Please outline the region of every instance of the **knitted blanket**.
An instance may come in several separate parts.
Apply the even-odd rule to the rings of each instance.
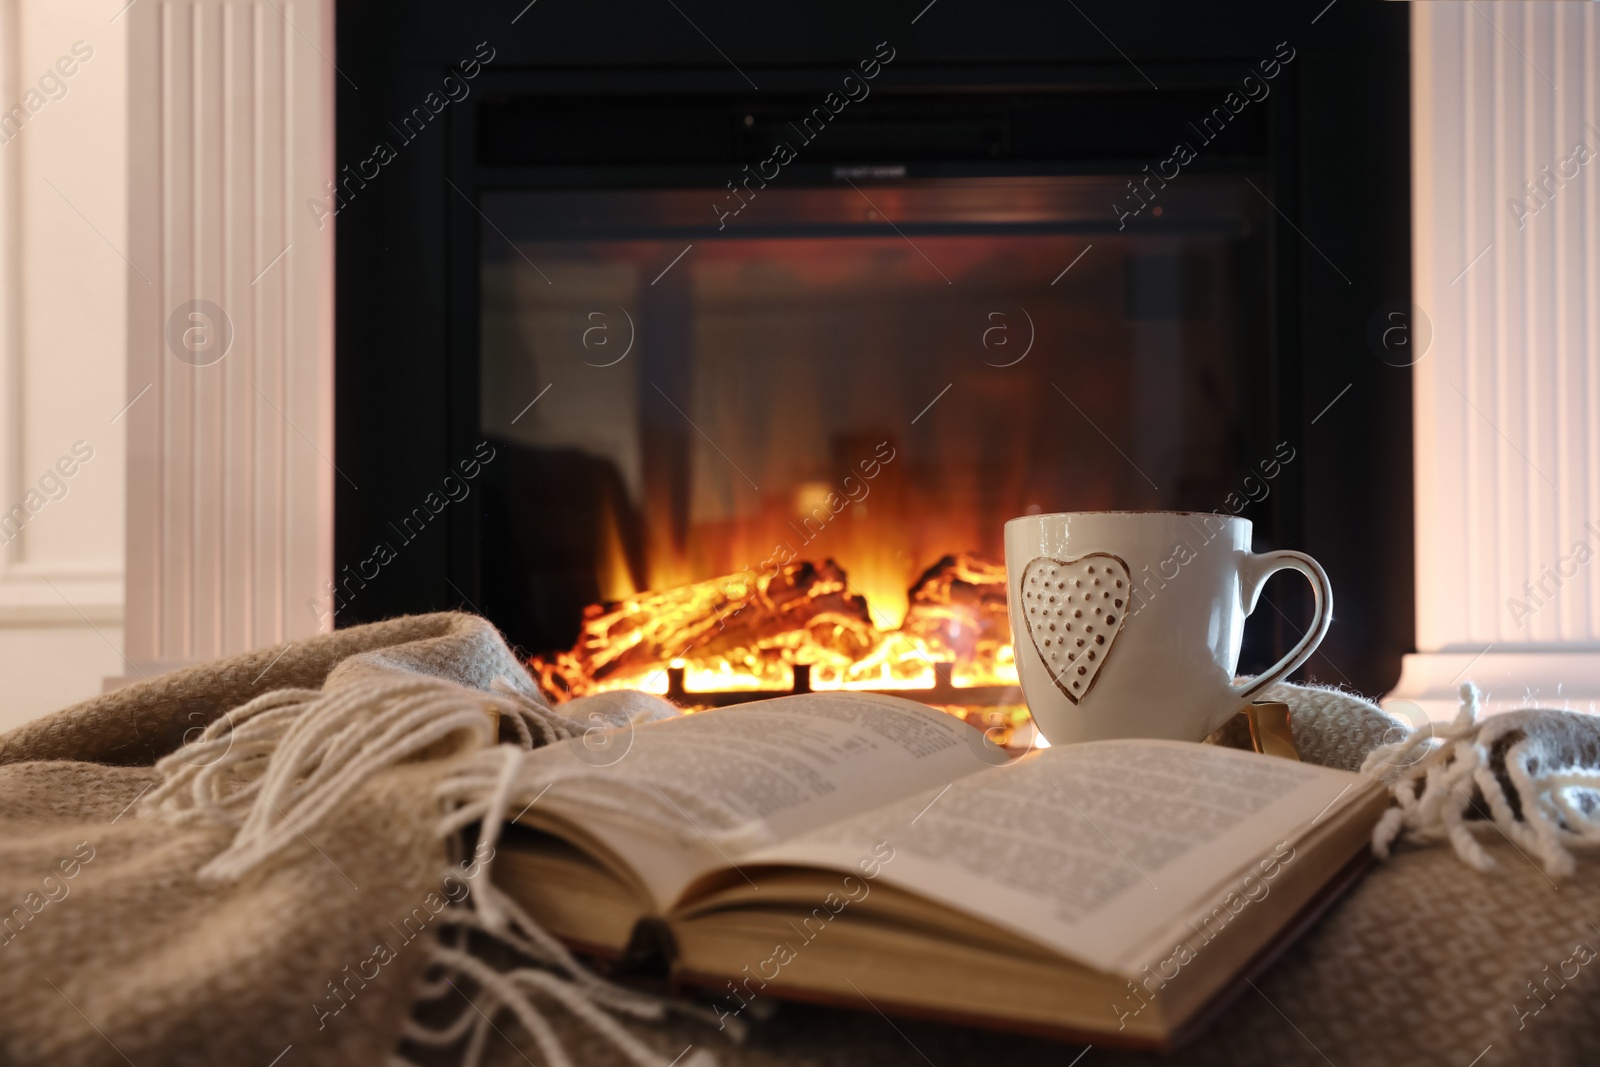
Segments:
[[[596,725],[672,714],[663,702],[636,693],[550,708],[494,629],[473,616],[443,614],[390,620],[175,673],[70,708],[0,736],[0,1062],[10,1064],[291,1064],[600,1062],[785,1064],[1065,1062],[1061,1045],[841,1011],[786,1006],[735,1046],[692,1006],[617,988],[588,973],[489,883],[499,827],[534,797],[519,780],[523,752]],[[1472,706],[1436,740],[1414,739],[1373,705],[1339,692],[1278,685],[1269,695],[1292,704],[1294,736],[1304,758],[1390,776],[1400,800],[1379,844],[1399,848],[1183,1056],[1190,1063],[1429,1063],[1508,1062],[1581,1063],[1600,1057],[1593,945],[1600,948],[1600,894],[1592,861],[1573,859],[1572,848],[1589,843],[1599,737],[1586,717],[1533,713],[1487,737]],[[1481,874],[1443,850],[1411,847],[1430,838],[1447,839]],[[1146,1062],[1146,1057],[1095,1050],[1093,1062]]]
[[[544,706],[526,673],[491,626],[471,616],[444,614],[394,619],[163,676],[59,712],[0,737],[0,1057],[5,1064],[383,1064],[407,1037],[412,1047],[482,1041],[488,1015],[509,1001],[526,1031],[566,1063],[541,1014],[529,1008],[529,987],[571,1007],[634,1062],[656,1064],[671,1059],[619,1028],[608,1011],[659,1020],[667,1005],[596,981],[537,930],[521,927],[485,878],[503,813],[483,818],[516,753],[579,730]],[[469,935],[496,940],[536,967],[502,973],[463,949]],[[620,724],[633,706],[609,700],[585,713]],[[419,1004],[448,1023],[431,1029],[412,1019]],[[463,826],[480,822],[492,831],[474,843],[462,841]]]

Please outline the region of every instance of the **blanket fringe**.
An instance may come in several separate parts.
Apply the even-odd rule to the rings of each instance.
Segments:
[[[1581,804],[1576,793],[1600,791],[1600,773],[1577,767],[1530,769],[1530,741],[1525,737],[1510,744],[1504,751],[1504,768],[1518,802],[1515,809],[1491,763],[1491,752],[1522,725],[1511,718],[1480,720],[1482,697],[1475,684],[1461,685],[1459,711],[1451,724],[1426,723],[1399,741],[1372,750],[1361,770],[1386,780],[1397,805],[1387,810],[1373,831],[1372,849],[1384,859],[1402,836],[1420,843],[1448,841],[1461,860],[1478,871],[1488,871],[1495,863],[1475,835],[1494,829],[1524,853],[1536,857],[1550,878],[1569,878],[1576,872],[1571,849],[1600,846],[1600,816],[1594,806]],[[1474,786],[1488,807],[1487,819],[1468,819],[1468,811],[1484,814],[1473,802]]]
[[[623,1028],[616,1015],[656,1021],[673,1012],[716,1024],[715,1014],[682,1001],[625,989],[595,975],[491,881],[493,848],[512,809],[536,799],[521,772],[530,749],[581,734],[582,727],[506,679],[496,679],[489,694],[433,678],[406,678],[340,691],[286,689],[262,695],[211,723],[199,738],[157,762],[163,781],[142,800],[139,815],[182,823],[207,822],[235,828],[230,845],[201,868],[199,878],[210,883],[232,883],[266,863],[338,812],[351,793],[384,769],[441,752],[466,756],[435,789],[443,812],[434,829],[449,851],[462,854],[461,831],[478,823],[477,866],[468,896],[439,913],[442,930],[416,1001],[417,1005],[458,994],[463,1008],[453,1021],[436,1029],[408,1019],[403,1037],[419,1047],[447,1048],[465,1039],[461,1067],[478,1067],[497,1016],[510,1012],[552,1067],[573,1064],[541,1004],[558,1005],[589,1026],[636,1067],[715,1067],[715,1057],[704,1048],[670,1062]],[[533,964],[502,971],[475,954],[474,935],[506,946]],[[497,745],[491,709],[516,732],[517,742]],[[743,1038],[743,1024],[726,1019],[728,1037]],[[389,1060],[396,1067],[407,1067],[398,1051]]]

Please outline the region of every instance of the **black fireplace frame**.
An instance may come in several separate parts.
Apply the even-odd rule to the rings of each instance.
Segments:
[[[337,625],[480,603],[480,534],[476,505],[455,503],[371,578],[352,574],[459,462],[471,458],[477,441],[479,192],[549,182],[579,187],[616,179],[617,163],[486,163],[477,138],[481,118],[519,99],[568,103],[599,98],[692,99],[739,111],[829,84],[880,40],[893,41],[897,59],[878,77],[874,92],[908,99],[947,95],[953,103],[1027,94],[1128,101],[1131,113],[1185,91],[1218,97],[1284,40],[1297,51],[1260,111],[1274,217],[1268,403],[1261,417],[1303,454],[1257,510],[1258,546],[1304,548],[1329,567],[1337,593],[1336,626],[1303,674],[1375,694],[1392,685],[1412,640],[1411,374],[1379,359],[1367,340],[1375,313],[1410,301],[1409,31],[1404,5],[1240,4],[1042,5],[1009,1],[966,12],[955,5],[821,6],[778,27],[731,3],[594,5],[544,3],[471,10],[428,1],[386,6],[357,0],[338,5],[338,163],[352,167],[461,60],[494,49],[463,101],[451,104],[371,180],[356,186],[336,219],[336,442],[335,567],[347,595]],[[1113,117],[1084,121],[1082,159],[1016,160],[1019,169],[1080,168],[1136,174],[1151,160],[1139,133]],[[726,160],[660,164],[631,176],[637,182],[718,184],[747,159],[731,137]],[[1288,645],[1303,614],[1295,592],[1280,596],[1272,644]],[[960,161],[906,160],[908,177],[964,173]],[[551,136],[604,137],[608,131],[557,123],[544,127]],[[795,181],[817,180],[830,159],[795,166]],[[1221,152],[1200,168],[1242,165]],[[703,28],[729,58],[724,63],[696,27]]]

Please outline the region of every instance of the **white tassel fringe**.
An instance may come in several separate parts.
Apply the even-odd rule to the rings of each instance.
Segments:
[[[1500,779],[1490,767],[1491,752],[1503,738],[1524,725],[1514,718],[1479,720],[1481,693],[1470,682],[1461,686],[1461,707],[1451,724],[1427,723],[1394,744],[1380,746],[1368,755],[1361,772],[1379,776],[1389,783],[1397,806],[1387,810],[1373,831],[1372,850],[1385,859],[1401,835],[1420,843],[1448,840],[1461,860],[1479,871],[1488,871],[1495,863],[1475,835],[1496,830],[1523,853],[1536,857],[1550,878],[1568,878],[1576,872],[1572,848],[1600,847],[1600,807],[1586,812],[1576,793],[1600,791],[1600,773],[1582,768],[1548,769],[1536,775],[1528,771],[1530,741],[1525,738],[1512,743],[1504,752],[1504,764],[1518,801],[1522,818],[1517,818]],[[1466,819],[1475,786],[1489,808],[1486,819]]]
[[[163,780],[140,803],[140,814],[181,823],[204,822],[235,827],[231,844],[199,870],[202,881],[235,882],[315,830],[363,783],[384,770],[450,743],[468,758],[435,787],[443,813],[434,831],[459,853],[462,828],[480,824],[476,856],[490,856],[512,807],[531,803],[535,794],[521,772],[529,749],[580,734],[582,727],[499,678],[488,695],[440,679],[415,677],[339,691],[288,689],[265,694],[215,720],[199,738],[157,762]],[[421,1047],[448,1047],[466,1038],[461,1067],[478,1067],[495,1017],[509,1011],[552,1067],[571,1067],[571,1061],[538,1001],[561,1006],[594,1030],[636,1067],[715,1067],[716,1059],[705,1049],[671,1062],[629,1033],[612,1014],[659,1021],[671,1011],[717,1023],[712,1012],[678,1001],[624,989],[590,972],[490,880],[492,859],[479,862],[468,897],[438,914],[444,931],[431,950],[429,975],[419,989],[419,1004],[459,992],[463,1010],[450,1024],[434,1029],[409,1019],[403,1036]],[[507,945],[535,964],[501,972],[473,954],[467,940],[475,933]],[[490,709],[512,725],[519,743],[497,744]],[[728,1036],[742,1039],[744,1026],[729,1019]],[[396,1053],[390,1064],[405,1067],[406,1061]],[[465,978],[474,990],[459,988]]]

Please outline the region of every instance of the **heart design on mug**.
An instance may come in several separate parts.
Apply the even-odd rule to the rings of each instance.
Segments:
[[[1078,703],[1092,688],[1127,618],[1124,609],[1131,599],[1131,575],[1124,560],[1106,553],[1093,553],[1067,562],[1042,556],[1027,563],[1021,577],[1022,612],[1031,641],[1058,688],[1074,703]]]

